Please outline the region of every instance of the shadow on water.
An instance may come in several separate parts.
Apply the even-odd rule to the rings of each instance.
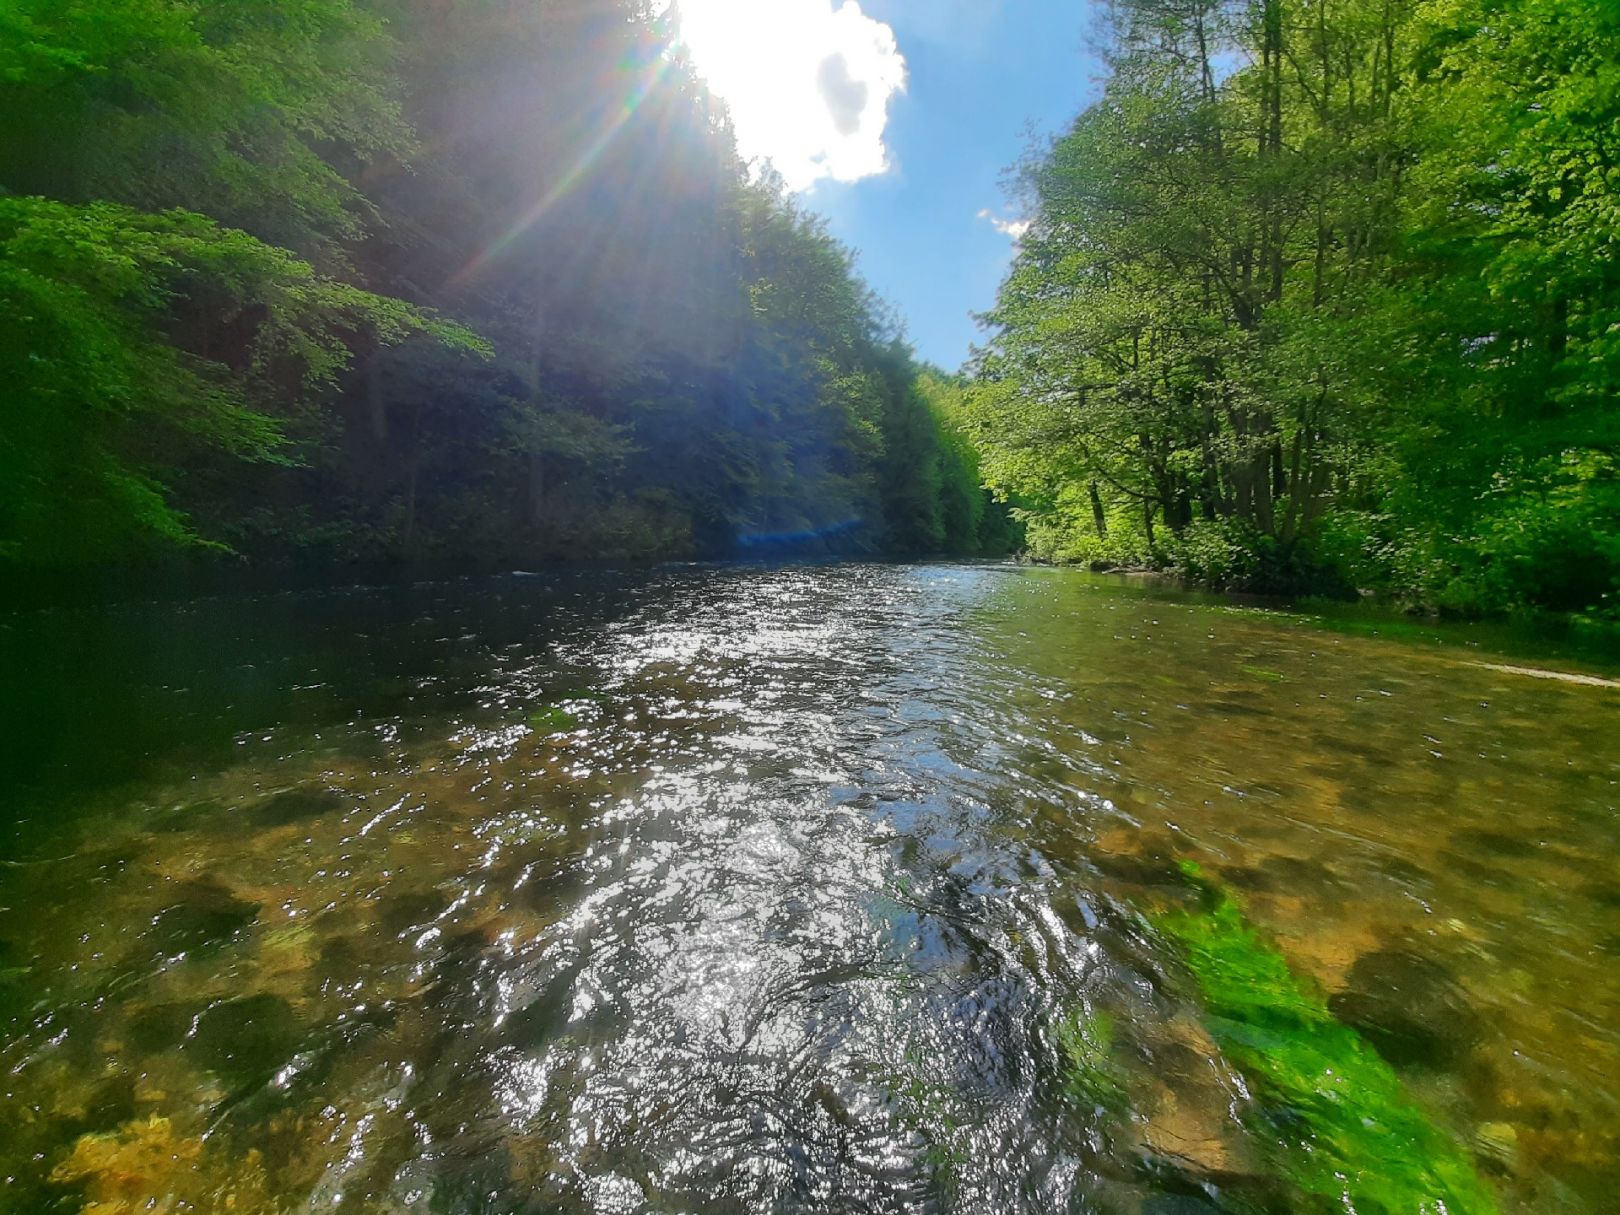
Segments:
[[[1620,883],[1620,689],[1531,677],[1458,632],[1436,644],[1320,628],[1305,618],[1014,566],[684,567],[223,598],[7,616],[0,644],[18,690],[4,753],[15,844],[0,872],[0,1209],[116,1214],[156,1209],[258,1212],[824,1211],[1373,1212],[1443,1196],[1449,1211],[1600,1212],[1620,1179]]]

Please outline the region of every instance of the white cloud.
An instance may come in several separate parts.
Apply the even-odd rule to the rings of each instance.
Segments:
[[[891,27],[866,15],[854,0],[675,0],[681,38],[710,88],[729,105],[741,154],[748,160],[770,160],[792,190],[804,190],[823,178],[848,183],[885,172],[890,164],[884,137],[890,100],[904,89],[906,66]]]
[[[1031,228],[1031,221],[1024,219],[1008,219],[995,215],[990,209],[986,208],[977,212],[978,218],[987,220],[996,231],[1008,236],[1016,242],[1022,239]]]

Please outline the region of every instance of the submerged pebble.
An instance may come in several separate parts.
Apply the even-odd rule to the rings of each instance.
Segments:
[[[1502,1171],[1510,1173],[1517,1167],[1519,1148],[1519,1135],[1516,1127],[1507,1122],[1494,1122],[1481,1125],[1475,1132],[1474,1143],[1476,1151],[1482,1161]]]
[[[378,923],[383,932],[391,937],[399,937],[413,931],[423,929],[437,919],[449,905],[449,900],[442,893],[435,891],[417,891],[387,895],[379,904],[377,910]]]

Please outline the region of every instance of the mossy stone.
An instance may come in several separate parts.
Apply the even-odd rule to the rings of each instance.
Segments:
[[[1270,1144],[1277,1170],[1302,1193],[1364,1215],[1403,1215],[1442,1208],[1452,1215],[1495,1215],[1495,1195],[1461,1147],[1435,1125],[1407,1095],[1387,1062],[1353,1029],[1333,1018],[1317,989],[1292,973],[1283,955],[1247,922],[1239,905],[1192,864],[1183,866],[1190,886],[1201,896],[1199,906],[1161,914],[1152,922],[1177,949],[1197,985],[1207,1028],[1228,1061],[1243,1074],[1256,1100],[1249,1120],[1258,1140]],[[1368,965],[1363,977],[1389,978],[1396,965],[1385,959]],[[1419,972],[1432,979],[1433,973],[1401,959],[1399,971],[1403,982]]]

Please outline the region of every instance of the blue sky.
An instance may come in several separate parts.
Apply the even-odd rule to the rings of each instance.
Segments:
[[[1014,251],[1012,237],[996,230],[981,212],[1017,219],[1000,181],[1028,146],[1032,129],[1044,137],[1060,131],[1098,92],[1101,65],[1086,48],[1093,17],[1085,0],[865,0],[864,11],[891,27],[908,69],[906,91],[892,98],[885,138],[892,164],[888,172],[850,183],[820,180],[804,195],[808,205],[825,215],[834,234],[858,251],[861,273],[900,312],[920,356],[954,370],[981,335],[970,314],[989,307]]]
[[[1014,249],[1013,237],[992,224],[1020,219],[1001,182],[1034,139],[1058,133],[1099,91],[1100,64],[1086,47],[1094,22],[1092,0],[677,0],[684,39],[712,89],[728,102],[744,156],[773,163],[809,207],[825,216],[833,233],[857,252],[862,275],[900,314],[921,357],[954,370],[981,334],[970,314],[990,307]]]

